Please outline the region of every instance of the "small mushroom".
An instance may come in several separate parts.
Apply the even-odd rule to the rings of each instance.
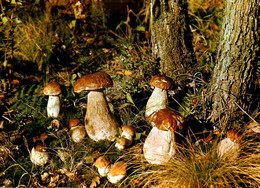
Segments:
[[[176,143],[175,139],[175,135],[174,131],[178,130],[177,129],[177,128],[182,129],[182,125],[184,121],[182,117],[176,112],[173,110],[166,108],[167,109],[162,109],[154,113],[148,117],[148,121],[153,127],[147,137],[145,141],[143,146],[143,150],[144,156],[147,161],[152,164],[163,164],[169,161],[171,157],[175,154],[175,147]]]
[[[217,154],[219,158],[223,159],[227,159],[231,160],[236,158],[239,156],[240,150],[240,144],[242,137],[236,130],[232,129],[227,132],[227,137],[225,138],[218,144],[217,149]]]
[[[45,95],[48,95],[49,97],[47,107],[47,113],[48,117],[50,117],[57,118],[60,112],[60,101],[59,94],[61,93],[61,89],[59,84],[55,83],[50,83],[45,86],[43,91]]]
[[[115,147],[119,149],[120,150],[126,149],[125,148],[126,146],[130,146],[132,144],[134,135],[135,135],[135,131],[133,127],[126,125],[125,124],[122,128],[122,133],[120,137],[117,141],[115,145]]]
[[[89,91],[88,95],[87,110],[85,118],[85,127],[86,131],[90,138],[96,141],[105,140],[114,141],[116,136],[119,131],[119,125],[115,118],[111,112],[108,107],[107,101],[104,94],[104,89],[113,85],[113,82],[108,74],[104,73],[92,73],[94,74],[89,74],[82,77],[77,80],[74,86],[74,91],[78,93],[85,91]]]
[[[115,146],[117,148],[120,150],[122,150],[126,148],[124,147],[128,145],[126,144],[130,141],[128,139],[121,137],[123,138],[119,138],[116,143]]]
[[[166,76],[156,75],[155,77],[154,75],[150,81],[150,84],[155,87],[152,93],[152,94],[148,100],[146,107],[146,109],[145,116],[148,117],[154,112],[155,112],[161,109],[165,109],[167,107],[168,101],[167,90],[172,88],[174,84],[172,79]]]
[[[120,161],[115,163],[111,166],[111,167],[107,175],[108,180],[113,184],[117,184],[120,181],[126,176],[127,172],[127,163],[123,162],[124,161]]]
[[[86,135],[85,127],[82,125],[79,119],[70,119],[69,122],[69,128],[71,133],[71,137],[72,139],[75,143],[79,143],[79,142],[83,141]]]
[[[110,164],[111,164],[109,159],[105,156],[99,156],[101,157],[97,158],[96,162],[95,160],[94,166],[97,167],[99,174],[103,177],[107,176],[108,170],[109,172]]]
[[[32,148],[30,155],[30,159],[32,163],[36,165],[41,166],[45,165],[48,161],[49,159],[49,155],[46,151],[46,149],[43,145],[39,144],[37,144],[37,146]]]
[[[127,146],[131,145],[133,141],[133,138],[135,134],[135,131],[133,127],[128,125],[124,125],[122,128],[122,132],[121,136],[122,138],[126,138],[127,140]]]

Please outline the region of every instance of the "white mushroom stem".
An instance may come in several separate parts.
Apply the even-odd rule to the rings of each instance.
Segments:
[[[38,151],[34,148],[32,148],[30,155],[30,159],[32,163],[36,165],[41,166],[45,165],[48,161],[49,160],[49,156],[47,152],[43,151]]]
[[[128,133],[129,132],[123,131],[121,135],[122,138],[125,138],[131,142],[132,142],[133,138],[133,136]]]
[[[149,163],[154,164],[163,164],[169,161],[175,153],[175,133],[170,131],[159,130],[157,127],[153,127],[151,131],[147,137],[143,146],[143,148],[144,156]]]
[[[88,133],[89,137],[95,141],[105,140],[114,141],[116,136],[117,135],[119,131],[119,127],[118,123],[113,115],[110,111],[108,107],[107,102],[104,95],[103,90],[100,90],[96,91],[90,91],[88,95],[87,111],[86,113],[85,120],[85,124],[86,132]]]
[[[230,138],[226,138],[224,139],[218,144],[217,151],[218,157],[222,159],[231,159],[229,160],[237,158],[239,156],[240,148],[240,144],[236,142],[233,142]]]
[[[101,168],[98,168],[98,173],[101,174],[99,175],[103,177],[107,176],[109,170],[111,166],[112,165],[108,165]]]
[[[47,113],[48,117],[50,117],[57,118],[60,112],[60,99],[58,95],[50,95],[48,100],[47,109]]]
[[[108,175],[108,179],[110,183],[115,184],[116,184],[123,179],[126,175],[125,174],[121,174],[116,176],[111,176],[109,173]]]
[[[71,137],[74,142],[78,143],[84,140],[85,136],[86,136],[86,132],[84,126],[74,126],[76,127],[72,127],[71,130]]]
[[[158,110],[166,108],[168,101],[167,90],[162,89],[155,87],[152,93],[152,94],[148,100],[146,107],[146,109],[145,116],[147,117],[151,115],[154,112],[158,111]]]

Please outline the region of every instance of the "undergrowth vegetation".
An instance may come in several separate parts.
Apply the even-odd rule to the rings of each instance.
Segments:
[[[26,2],[18,0],[10,1],[0,1],[2,9],[0,27],[0,116],[0,186],[38,187],[42,186],[47,187],[77,186],[88,187],[162,187],[186,187],[198,188],[203,187],[260,187],[260,154],[259,135],[245,129],[251,124],[244,121],[242,126],[245,130],[240,130],[243,137],[240,155],[236,160],[221,160],[217,155],[218,144],[226,135],[213,135],[212,126],[208,121],[205,97],[209,79],[215,64],[214,59],[222,18],[223,0],[188,0],[189,8],[190,27],[193,34],[193,44],[199,65],[194,75],[176,75],[174,81],[177,86],[173,91],[169,91],[169,106],[179,112],[185,119],[184,129],[177,132],[177,154],[165,165],[150,165],[144,158],[142,151],[143,144],[151,128],[145,117],[145,106],[153,88],[149,84],[151,77],[159,73],[159,66],[151,51],[149,23],[149,1],[144,1],[142,9],[138,12],[128,9],[124,20],[120,20],[116,28],[110,28],[106,25],[109,18],[108,13],[101,11],[102,1],[85,1],[84,8],[85,12],[81,12],[70,4],[53,6],[53,11],[46,10],[43,2],[38,0]],[[119,138],[114,142],[103,141],[95,142],[87,137],[80,143],[74,143],[71,138],[71,134],[68,123],[71,118],[78,118],[83,125],[87,101],[86,93],[77,94],[73,92],[73,87],[77,79],[86,74],[106,71],[114,81],[113,87],[105,89],[109,107],[121,126],[129,125],[135,128],[134,142],[124,150],[118,150],[115,145]],[[111,184],[105,177],[100,177],[96,168],[92,165],[99,156],[107,156],[112,163],[123,161],[127,163],[127,175],[121,182],[116,185]],[[60,95],[61,105],[61,111],[57,120],[47,117],[47,108],[48,96],[43,95],[43,89],[46,83],[56,82],[61,85],[62,91]],[[44,166],[36,166],[31,163],[30,158],[31,149],[36,146],[36,142],[46,145],[50,158],[49,162]],[[253,123],[260,120],[258,116],[251,119]],[[46,134],[47,138],[41,139]]]

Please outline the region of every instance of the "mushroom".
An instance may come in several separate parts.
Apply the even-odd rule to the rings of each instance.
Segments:
[[[30,155],[30,159],[32,163],[36,165],[41,166],[45,165],[48,162],[49,158],[49,154],[46,152],[46,148],[41,144],[37,144],[37,146],[32,148]]]
[[[175,139],[175,135],[174,131],[178,130],[177,129],[177,128],[182,129],[182,125],[184,121],[182,117],[176,112],[172,109],[166,108],[167,109],[162,109],[154,113],[148,117],[148,121],[153,127],[147,137],[145,141],[143,146],[143,150],[144,156],[149,163],[154,164],[162,164],[168,162],[170,159],[175,153],[175,144],[176,146]]]
[[[168,101],[167,90],[172,88],[174,84],[172,79],[166,76],[156,75],[155,77],[154,75],[150,81],[150,84],[155,87],[152,93],[152,94],[148,100],[146,107],[146,109],[145,116],[147,117],[151,115],[154,112],[158,111],[158,110],[166,108]]]
[[[86,131],[90,138],[96,141],[105,140],[114,141],[116,136],[119,131],[118,129],[119,125],[115,118],[111,112],[108,107],[107,101],[104,94],[104,88],[113,86],[113,82],[108,74],[104,73],[95,73],[87,75],[82,77],[77,80],[74,86],[74,91],[78,93],[84,91],[89,91],[88,95],[87,110],[85,118],[85,127]]]
[[[115,184],[122,180],[126,175],[127,171],[127,163],[126,163],[122,161],[117,161],[119,162],[114,163],[111,167],[107,175],[108,180],[113,184]]]
[[[95,160],[94,166],[97,167],[99,174],[103,177],[107,176],[108,170],[109,172],[110,164],[111,164],[109,159],[105,156],[99,156],[101,157],[97,158],[96,162]]]
[[[133,141],[133,137],[135,133],[135,131],[133,127],[126,125],[125,124],[122,128],[122,132],[120,137],[117,141],[115,145],[119,150],[123,150],[126,146],[130,146],[131,145]]]
[[[50,117],[57,118],[60,112],[60,101],[59,94],[61,93],[61,89],[59,84],[55,83],[50,83],[45,86],[43,91],[45,95],[48,95],[49,97],[47,107],[47,113],[48,117]]]
[[[126,147],[129,141],[128,139],[121,137],[123,138],[119,138],[116,143],[115,146],[117,148],[120,150],[121,150],[125,149],[125,145]]]
[[[81,123],[79,119],[70,119],[69,122],[69,128],[71,133],[71,137],[74,142],[77,143],[81,142],[85,138],[86,134],[85,128]]]
[[[224,159],[230,159],[230,160],[234,159],[238,157],[240,152],[240,144],[242,137],[236,130],[232,129],[230,129],[227,133],[227,137],[225,138],[218,144],[217,149],[217,154],[219,158]]]
[[[133,138],[135,134],[135,131],[133,127],[128,125],[124,125],[122,128],[122,132],[121,136],[122,138],[126,138],[127,140],[127,146],[131,145],[133,141]]]

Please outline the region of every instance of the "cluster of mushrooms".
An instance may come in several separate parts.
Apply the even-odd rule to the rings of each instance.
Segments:
[[[73,88],[76,93],[87,91],[87,108],[85,118],[85,125],[82,125],[79,119],[73,119],[68,122],[72,140],[77,143],[82,141],[87,134],[93,140],[97,142],[103,140],[107,140],[113,142],[116,140],[115,147],[121,150],[132,144],[135,133],[134,128],[127,125],[123,126],[121,135],[119,135],[119,124],[109,109],[104,92],[105,88],[113,86],[113,82],[110,76],[105,73],[94,73],[83,76],[77,80]],[[172,88],[174,84],[172,79],[166,76],[157,75],[151,78],[150,84],[155,87],[147,103],[146,108],[145,116],[152,128],[143,145],[143,153],[146,160],[150,163],[160,165],[167,163],[173,157],[176,152],[176,146],[175,131],[183,128],[184,118],[174,110],[168,107],[168,97],[167,90]],[[98,169],[99,174],[103,177],[107,177],[111,183],[118,183],[126,174],[126,170],[127,164],[121,161],[117,162],[112,165],[106,156],[100,156],[93,165]],[[58,118],[60,111],[60,101],[59,96],[61,89],[57,83],[46,84],[44,90],[44,94],[49,96],[47,107],[47,111],[48,117]],[[231,130],[227,135],[228,137],[220,142],[217,153],[220,158],[226,158],[228,153],[233,153],[233,157],[238,156],[240,135],[234,130]],[[44,146],[38,144],[31,152],[31,161],[36,165],[42,166],[48,162],[49,157]]]

